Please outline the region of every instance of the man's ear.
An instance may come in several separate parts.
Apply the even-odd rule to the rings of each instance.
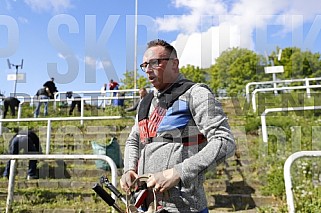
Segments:
[[[173,59],[173,69],[176,71],[174,72],[179,72],[179,60],[177,59]]]

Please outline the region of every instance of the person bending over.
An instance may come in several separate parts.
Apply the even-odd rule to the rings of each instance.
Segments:
[[[7,114],[9,107],[11,111],[11,115],[14,116],[15,116],[16,111],[19,107],[20,102],[17,98],[13,97],[8,97],[4,99],[4,107],[3,118],[7,118],[6,117]]]
[[[41,144],[40,146],[39,138],[35,133],[34,131],[30,130],[26,131],[21,131],[16,134],[12,138],[9,142],[9,154],[19,154],[19,151],[24,150],[25,155],[26,154],[35,154],[42,153]],[[27,179],[36,179],[38,178],[36,170],[37,164],[37,160],[29,160],[29,168],[27,174]],[[4,177],[9,178],[10,170],[10,161],[9,159],[5,168],[3,175]]]

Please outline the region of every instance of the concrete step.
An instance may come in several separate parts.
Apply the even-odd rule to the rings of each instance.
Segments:
[[[64,194],[68,194],[67,191],[68,191],[73,194],[77,192],[81,189],[81,193],[85,195],[87,195],[83,193],[88,192],[92,192],[91,188],[95,185],[94,184],[99,182],[99,178],[100,178],[102,174],[101,175],[86,181],[77,179],[70,180],[66,179],[39,179],[25,180],[27,179],[21,180],[16,180],[15,183],[15,190],[19,190],[21,192],[24,190],[29,190],[33,188],[40,188],[48,190],[48,189],[57,191],[54,193],[58,194],[60,193]],[[0,181],[0,185],[1,191],[6,191],[8,186],[8,181]],[[20,192],[16,192],[17,196]],[[74,189],[74,191],[73,191],[69,189]]]
[[[69,190],[68,192],[56,191],[52,189],[49,190],[37,191],[36,195],[28,191],[24,191],[20,194],[16,192],[14,193],[13,202],[12,206],[13,212],[41,212],[45,213],[50,212],[58,213],[63,212],[73,212],[77,213],[82,212],[112,212],[112,208],[107,205],[99,196],[98,197],[92,189],[91,191],[77,192],[78,191],[73,192]],[[6,194],[0,192],[0,212],[5,212],[5,202],[7,198]],[[56,203],[55,205],[51,205],[50,210],[44,202],[46,200]],[[40,205],[43,203],[45,205]],[[116,202],[119,203],[119,201]]]
[[[68,167],[73,167],[71,168],[78,167],[84,167],[91,166],[95,165],[95,160],[89,160],[78,159],[74,160],[39,160],[38,167],[42,165],[42,164],[46,164],[52,167],[63,164],[67,166]],[[22,167],[28,166],[28,162],[27,161],[19,160],[16,163],[17,167],[19,167],[24,166]],[[0,169],[6,165],[7,161],[3,160],[0,160]]]
[[[276,206],[281,203],[272,196],[263,196],[250,193],[238,194],[218,192],[209,192],[207,197],[209,209],[213,212],[243,211],[246,212],[254,209],[259,206],[261,207],[266,206]],[[62,182],[56,182],[52,183],[41,183],[46,185],[46,190],[50,191],[50,197],[52,198],[59,197],[63,196],[65,200],[72,200],[81,198],[83,202],[92,203],[97,201],[94,197],[95,193],[90,189],[96,182],[87,182],[87,184],[73,182],[74,185],[68,188],[70,183]],[[31,200],[33,195],[31,193],[25,193],[28,191],[20,190],[14,193],[14,201],[18,202],[26,199],[26,194]],[[0,200],[6,200],[7,194],[4,192],[0,192]],[[34,188],[30,183],[25,187],[30,187],[29,192]],[[40,182],[37,186],[41,187]],[[110,191],[106,189],[107,192],[110,193]],[[59,186],[60,190],[57,190]],[[62,190],[63,186],[65,190]],[[83,189],[80,192],[79,189]]]
[[[49,165],[45,163],[39,163],[38,170],[39,178],[50,178],[54,179],[71,178],[76,178],[81,177],[86,178],[97,177],[104,173],[109,173],[109,171],[102,170],[97,168],[94,162],[81,165],[82,164],[68,165],[61,162],[57,163],[53,163]],[[215,170],[209,171],[207,172],[206,176],[208,179],[212,179],[220,181],[223,180],[226,182],[232,181],[235,179],[243,179],[245,175],[247,178],[252,177],[249,175],[254,171],[249,167],[245,167],[231,166],[227,168],[220,167]],[[28,167],[27,163],[19,165],[16,170],[16,177],[25,177]],[[122,175],[122,168],[118,168],[118,176]],[[0,167],[0,173],[2,174],[4,170],[4,165]]]
[[[121,127],[123,128],[117,128],[114,126],[88,126],[84,129],[80,129],[79,127],[75,126],[70,126],[67,128],[57,128],[59,129],[53,127],[51,131],[51,136],[50,138],[51,142],[59,142],[72,143],[96,141],[109,141],[111,137],[117,137],[118,140],[124,142],[128,136],[131,130],[131,126]],[[41,142],[45,143],[47,135],[47,131],[46,127],[39,127],[38,131],[36,131],[39,137]],[[13,137],[14,133],[10,132],[3,132],[2,136],[4,141],[4,145],[6,148],[11,138]]]
[[[61,180],[65,179],[69,180],[82,179],[87,179],[85,180],[92,179],[99,180],[99,178],[103,175],[110,175],[110,171],[101,169],[97,169],[95,165],[93,165],[89,167],[80,168],[76,167],[74,168],[60,167],[47,167],[46,165],[37,169],[37,173],[39,177],[39,180],[51,181],[57,180],[55,179]],[[27,174],[27,167],[23,168],[22,167],[16,169],[16,180],[22,180],[26,178]],[[119,178],[122,174],[122,168],[118,168],[117,173],[117,174]],[[1,169],[0,167],[0,174],[2,175],[4,170],[3,166]],[[7,179],[2,179],[5,180]]]
[[[111,207],[104,207],[108,209],[103,210],[101,210],[105,208],[101,206],[98,206],[97,209],[89,209],[84,210],[82,209],[80,210],[76,208],[72,208],[68,209],[69,208],[62,208],[48,209],[44,208],[46,209],[41,208],[37,209],[33,209],[30,211],[25,211],[23,212],[38,213],[80,213],[78,212],[85,213],[108,213],[112,212]],[[5,208],[1,208],[0,206],[0,212],[5,212]]]
[[[50,168],[49,170],[40,168],[38,172],[40,180],[41,179],[67,179],[79,177],[88,178],[97,178],[97,179],[104,174],[107,173],[105,170],[97,169],[75,169],[77,168],[71,169],[56,168],[58,167],[54,168]],[[25,178],[27,175],[27,169],[17,169],[16,177],[21,178]],[[3,172],[3,171],[4,170],[0,171]],[[121,172],[120,170],[119,173]]]
[[[211,212],[232,212],[230,211],[236,212],[234,211],[240,212],[238,211],[247,212],[257,212],[255,207],[262,207],[266,206],[267,207],[276,206],[280,204],[280,201],[276,200],[274,197],[270,196],[260,196],[249,194],[214,194],[207,197],[208,201],[208,205]]]
[[[271,196],[260,196],[250,192],[252,191],[245,192],[242,194],[224,192],[210,191],[207,196],[210,212],[229,212],[233,211],[248,212],[256,212],[255,208],[259,206],[261,207],[266,206],[277,206],[280,202]],[[83,202],[89,205],[94,202],[97,203],[97,201],[94,197],[95,193],[91,191],[91,187],[96,183],[94,182],[87,182],[86,184],[73,182],[62,182],[64,183],[58,182],[41,183],[46,186],[51,198],[59,197],[63,196],[67,200],[75,200],[81,198]],[[26,194],[23,189],[14,193],[14,201],[18,203],[26,198]],[[5,200],[7,196],[5,192],[0,192],[0,200]],[[30,184],[25,187],[29,187],[29,191],[35,187]],[[29,193],[27,197],[31,200],[33,195]],[[38,182],[38,187],[42,187],[38,180],[34,183]],[[74,207],[71,206],[68,210],[72,211]],[[72,186],[68,188],[70,184],[77,184]],[[109,193],[111,191],[105,190]],[[105,205],[103,202],[101,206]],[[65,189],[63,192],[62,187]],[[57,190],[59,186],[60,190]],[[80,192],[79,189],[83,189]]]
[[[78,212],[87,213],[108,213],[112,212],[111,207],[105,207],[104,204],[102,204],[98,206],[97,209],[81,209],[81,211],[78,210],[80,209],[75,208],[65,209],[67,208],[63,208],[45,209],[47,208],[32,209],[32,211],[28,211],[28,212],[37,213],[80,213]],[[209,209],[209,213],[214,213],[231,212],[235,212],[229,208],[215,208],[213,209]],[[257,213],[257,210],[255,209],[250,209],[248,210],[239,210],[236,212],[241,213]],[[0,206],[0,212],[5,212],[5,208],[1,208]]]
[[[67,209],[65,208],[45,209],[41,208],[37,209],[33,209],[30,211],[25,211],[23,212],[38,213],[80,213],[78,212],[85,213],[108,213],[112,212],[111,207],[105,207],[107,208],[109,209],[102,210],[104,207],[100,206],[98,206],[97,209],[89,209],[84,210],[82,209],[80,210],[76,208]],[[0,212],[5,212],[5,208],[1,208],[0,206]]]

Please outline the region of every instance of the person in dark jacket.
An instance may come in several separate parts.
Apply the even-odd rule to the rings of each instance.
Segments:
[[[7,154],[19,154],[19,151],[23,149],[25,154],[35,154],[42,153],[42,151],[40,143],[39,138],[35,133],[34,131],[30,130],[26,131],[21,131],[17,133],[17,134],[13,136],[9,143],[9,153]],[[37,165],[37,160],[30,160],[29,163],[29,168],[27,174],[27,179],[34,179],[38,178],[37,175],[36,169]],[[5,168],[3,175],[3,177],[9,178],[10,170],[10,161],[9,159]]]
[[[6,118],[7,113],[10,106],[10,108],[12,117],[13,116],[15,116],[16,109],[18,109],[20,102],[17,98],[13,97],[8,97],[4,99],[4,107],[3,118]]]
[[[42,87],[44,88],[39,89],[36,94],[36,96],[38,100],[37,104],[36,109],[34,112],[34,117],[37,118],[39,116],[40,112],[40,108],[42,104],[43,103],[44,103],[44,116],[47,116],[48,114],[48,101],[42,102],[41,100],[48,100],[49,98],[50,91],[49,90],[47,87]]]
[[[74,109],[76,106],[77,105],[78,112],[81,113],[81,97],[77,94],[73,94],[73,92],[72,91],[68,91],[66,94],[67,99],[68,98],[70,98],[74,97],[74,101],[73,99],[70,107],[69,114],[70,115],[72,115],[72,113]]]
[[[44,87],[49,89],[48,93],[49,91],[48,97],[49,95],[50,99],[54,99],[54,96],[56,92],[58,92],[57,88],[54,82],[54,78],[52,76],[51,80],[48,81],[43,84],[43,88]]]

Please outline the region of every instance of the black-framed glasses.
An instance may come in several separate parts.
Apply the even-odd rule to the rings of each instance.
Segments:
[[[145,62],[141,64],[140,65],[141,70],[144,72],[148,71],[147,70],[147,66],[150,66],[151,68],[155,68],[159,66],[160,62],[164,60],[172,60],[175,58],[158,58],[156,59],[150,59],[149,62]]]

